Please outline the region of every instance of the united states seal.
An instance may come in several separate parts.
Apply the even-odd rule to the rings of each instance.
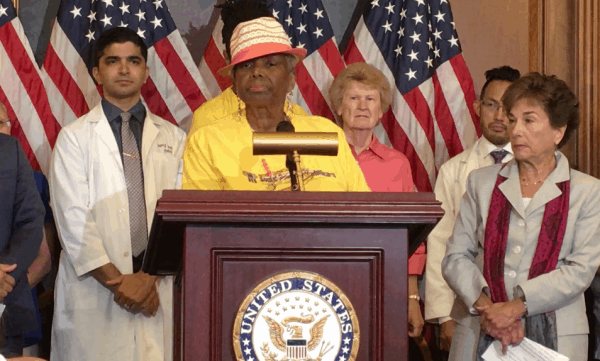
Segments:
[[[246,297],[238,309],[233,330],[233,346],[237,361],[355,361],[358,352],[360,335],[358,319],[355,311],[347,296],[332,282],[314,272],[292,271],[275,275],[257,285]]]

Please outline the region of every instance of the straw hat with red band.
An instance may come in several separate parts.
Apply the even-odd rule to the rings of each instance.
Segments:
[[[221,75],[231,77],[231,70],[236,65],[249,60],[272,54],[279,54],[284,53],[293,55],[297,63],[303,60],[306,55],[306,49],[298,48],[292,48],[290,41],[282,25],[276,19],[269,17],[262,17],[238,24],[234,30],[230,42],[230,48],[232,60],[230,64],[217,72]]]

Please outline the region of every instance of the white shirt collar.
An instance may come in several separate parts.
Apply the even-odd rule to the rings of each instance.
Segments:
[[[512,149],[510,142],[509,142],[502,147],[497,146],[493,144],[483,136],[480,138],[479,147],[479,153],[480,153],[482,157],[486,157],[493,151],[501,149],[508,151],[511,155],[513,154]]]

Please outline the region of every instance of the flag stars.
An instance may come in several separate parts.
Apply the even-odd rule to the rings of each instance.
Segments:
[[[408,36],[413,40],[413,44],[417,42],[421,42],[420,38],[420,34],[417,34],[416,31],[412,34],[414,35]]]
[[[400,27],[397,33],[399,36],[400,37],[401,37],[405,35],[404,31],[405,29],[404,27]]]
[[[408,80],[410,81],[411,79],[415,79],[416,81],[416,71],[414,71],[411,69],[408,70],[410,71],[404,74],[408,76]]]
[[[288,26],[292,26],[293,24],[293,20],[291,16],[292,15],[287,15],[289,16],[285,19],[285,23],[286,22]]]
[[[392,14],[393,12],[394,14],[394,9],[395,5],[394,5],[390,2],[387,7],[384,8],[387,10],[388,10],[388,15]]]
[[[118,8],[122,11],[122,15],[124,15],[126,13],[130,13],[129,9],[130,5],[125,5],[124,1],[121,6]]]
[[[403,55],[402,54],[403,47],[399,45],[398,45],[394,51],[396,53],[396,57],[401,56],[399,55]]]
[[[299,31],[299,34],[303,34],[301,33],[306,32],[306,25],[301,23],[299,27],[295,28]]]
[[[445,13],[440,13],[442,12],[438,10],[438,14],[433,16],[436,18],[437,22],[445,22],[444,15],[445,17]]]
[[[438,30],[435,30],[437,31],[431,34],[437,39],[435,40],[440,40],[441,38],[442,31]]]
[[[343,338],[344,345],[348,345],[350,343],[351,339],[347,337],[344,339]]]
[[[346,354],[348,353],[350,349],[349,348],[345,346],[346,347],[342,348],[343,353],[347,353]]]
[[[427,60],[424,61],[430,69],[431,68],[433,67],[433,58],[432,60],[430,56],[428,56]]]
[[[155,18],[153,21],[150,22],[154,25],[154,29],[156,29],[158,27],[162,27],[162,23],[161,25],[162,19],[159,19],[156,15]]]
[[[298,10],[300,10],[302,14],[306,13],[307,11],[308,13],[307,6],[306,4],[302,4],[299,8]]]
[[[314,14],[316,17],[318,21],[320,18],[324,18],[323,14],[323,10],[317,9],[317,10]]]
[[[90,11],[90,13],[87,17],[90,21],[91,24],[92,22],[97,20],[96,17],[96,15],[97,13],[93,11]]]
[[[91,29],[89,29],[88,32],[88,34],[84,36],[87,38],[89,43],[91,43],[92,40],[95,40],[95,32],[91,31]]]
[[[338,359],[338,361],[346,361],[347,360],[342,354]]]
[[[401,20],[405,18],[406,18],[406,11],[407,11],[406,9],[402,9],[399,15],[400,15],[401,19]]]
[[[242,341],[244,345],[245,346],[249,346],[250,340],[248,339],[243,339]]]
[[[389,23],[387,20],[386,23],[381,27],[384,28],[385,28],[385,33],[389,32],[387,31],[392,31],[391,27],[392,25],[392,23]]]
[[[433,51],[434,54],[436,58],[441,57],[440,54],[440,49],[436,47],[435,47]]]
[[[111,21],[112,17],[108,17],[106,13],[104,17],[104,18],[100,20],[103,24],[104,22],[104,28],[106,28],[106,26],[111,25],[112,25]]]
[[[415,25],[418,25],[420,22],[422,25],[423,21],[422,22],[423,15],[421,15],[417,14],[416,16],[412,18],[415,21]]]
[[[160,8],[162,8],[162,4],[163,0],[155,0],[153,3],[153,4],[156,8],[157,11]]]
[[[458,38],[455,38],[454,35],[448,40],[451,44],[451,47],[455,47],[454,46],[458,47]]]
[[[279,11],[275,11],[275,9],[273,9],[273,17],[277,19],[279,19],[279,15],[278,17]]]
[[[299,48],[303,48],[304,49],[305,48],[305,44],[300,42],[299,42],[297,47]]]
[[[134,15],[137,16],[139,20],[137,21],[140,22],[143,20],[141,19],[146,20],[145,16],[145,12],[142,12],[142,11],[140,8],[137,14]]]
[[[428,22],[428,28],[431,33],[432,30],[432,26],[431,22]]]
[[[312,33],[315,34],[316,38],[317,40],[318,38],[323,36],[322,31],[323,33],[323,29],[321,29],[317,27],[316,31]]]
[[[144,39],[146,39],[145,35],[144,35],[146,31],[144,30],[140,30],[142,29],[138,27],[137,35]]]
[[[73,15],[73,19],[74,19],[78,16],[82,17],[81,16],[81,12],[82,8],[77,8],[75,5],[72,11],[69,12]],[[0,7],[0,12],[2,12],[1,5]]]
[[[429,39],[427,42],[427,44],[430,50],[433,49],[433,43],[432,39]]]
[[[454,22],[450,22],[451,25],[453,26],[454,30],[456,29],[455,24]]]
[[[419,53],[414,51],[414,49],[412,49],[410,54],[408,54],[408,58],[409,57],[411,58],[411,62],[414,61],[418,60],[418,55]]]
[[[7,12],[8,8],[7,6],[6,8],[1,5],[0,6],[0,17],[4,16],[8,16]]]
[[[251,349],[247,348],[246,349],[245,347],[244,352],[246,355],[251,355]]]
[[[379,5],[378,0],[372,0],[371,2],[372,10],[375,7],[379,7]]]
[[[448,3],[447,0],[441,0],[440,3],[440,5],[446,3]]]
[[[418,4],[419,5],[423,5],[424,7],[425,3],[424,0],[415,0]]]
[[[107,8],[111,6],[115,6],[112,4],[112,0],[103,0],[101,1],[105,3]]]
[[[120,22],[119,27],[125,28],[128,27],[128,24],[125,24],[122,20],[121,23]]]
[[[288,0],[287,3],[289,8],[292,8],[292,0]]]

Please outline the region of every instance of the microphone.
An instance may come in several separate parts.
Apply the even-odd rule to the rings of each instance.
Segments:
[[[296,162],[294,162],[293,155],[291,152],[286,155],[286,166],[288,169],[290,174],[291,186],[292,191],[299,191],[300,189],[298,182],[298,177],[302,175],[298,175],[298,171]],[[281,121],[276,128],[276,132],[292,133],[295,132],[295,128],[291,122],[287,121]]]

